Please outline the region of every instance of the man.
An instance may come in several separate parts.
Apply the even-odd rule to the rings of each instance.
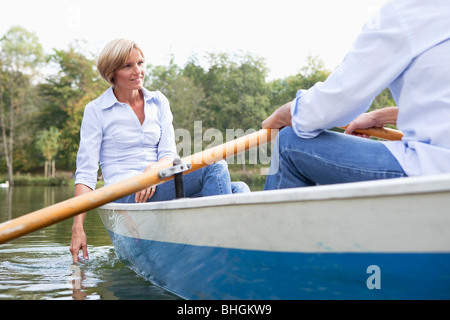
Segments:
[[[450,1],[434,0],[394,0],[386,3],[370,22],[366,24],[341,64],[323,83],[318,83],[307,90],[300,90],[295,99],[279,108],[263,122],[262,128],[281,129],[276,141],[279,151],[279,157],[273,157],[265,189],[274,189],[369,180],[444,173],[450,173]],[[402,141],[377,141],[353,136],[354,130],[376,126],[380,127],[386,124],[396,124],[404,135]],[[398,107],[392,107],[365,113],[376,96],[386,87],[390,89]],[[325,130],[338,126],[347,126],[346,135]]]

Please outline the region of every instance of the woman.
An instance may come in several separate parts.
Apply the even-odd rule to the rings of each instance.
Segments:
[[[106,185],[119,182],[148,170],[157,163],[172,163],[177,156],[172,123],[172,115],[167,98],[160,92],[152,92],[143,88],[145,73],[145,60],[143,52],[135,42],[124,39],[118,39],[108,43],[99,55],[97,67],[101,75],[111,86],[106,92],[86,106],[80,132],[80,145],[77,157],[77,168],[75,180],[75,196],[90,192],[95,189],[97,179],[98,163],[100,163],[104,180]],[[245,182],[231,183],[226,161],[221,161],[183,176],[186,197],[194,197],[236,193],[250,191]],[[170,200],[175,198],[174,182],[172,180],[157,186],[153,186],[118,200],[117,202],[141,202]],[[86,212],[73,218],[72,239],[70,250],[73,256],[73,262],[77,264],[79,250],[83,251],[84,259],[88,259],[86,235],[83,226]]]

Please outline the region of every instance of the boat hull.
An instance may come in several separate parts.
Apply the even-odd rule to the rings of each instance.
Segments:
[[[437,177],[432,179],[413,178],[384,181],[254,193],[144,204],[108,204],[98,209],[119,257],[129,262],[130,267],[156,284],[186,299],[450,299],[450,185],[448,177]]]

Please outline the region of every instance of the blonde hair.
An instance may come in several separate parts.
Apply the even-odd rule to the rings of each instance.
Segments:
[[[115,71],[119,70],[123,66],[130,54],[133,49],[139,50],[143,58],[145,56],[139,46],[133,41],[125,39],[117,39],[110,42],[104,47],[99,56],[97,62],[97,68],[101,76],[109,83],[113,86],[115,85],[114,80]]]

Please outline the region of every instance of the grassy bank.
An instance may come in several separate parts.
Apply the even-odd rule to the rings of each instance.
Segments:
[[[27,174],[18,173],[20,174],[15,174],[13,178],[14,182],[14,186],[68,186],[73,184],[72,173],[66,172],[60,172],[55,175],[55,177],[47,178],[42,175],[26,173]],[[0,176],[0,181],[5,181],[9,178],[4,175]]]
[[[42,175],[32,174],[21,174],[21,173],[14,175],[14,186],[73,186],[73,174],[69,172],[58,172],[54,178],[46,178]],[[248,166],[243,171],[240,165],[231,165],[229,168],[231,179],[233,181],[243,181],[247,183],[252,191],[258,191],[263,189],[266,176],[261,174],[261,168],[258,167]],[[7,180],[7,175],[0,175],[0,182],[3,182]],[[98,183],[98,187],[102,186],[104,182],[100,181]]]

